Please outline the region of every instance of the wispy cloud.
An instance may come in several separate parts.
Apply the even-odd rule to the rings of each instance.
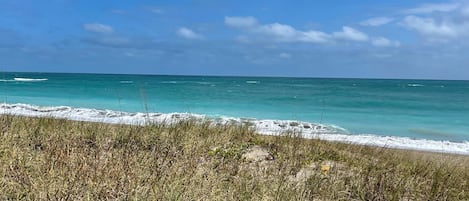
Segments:
[[[374,37],[376,38],[372,38],[371,41],[372,45],[379,47],[398,47],[400,46],[400,42],[391,40],[383,37]]]
[[[158,7],[146,7],[146,11],[147,10],[153,13],[158,14],[163,14],[164,12],[164,10]]]
[[[402,24],[409,29],[414,30],[421,34],[426,36],[435,38],[436,37],[440,37],[448,39],[457,38],[461,36],[465,36],[469,35],[469,21],[455,21],[448,19],[444,19],[438,20],[434,18],[430,17],[419,17],[412,15],[404,18]]]
[[[120,9],[114,9],[110,11],[115,14],[122,15],[128,13],[124,10]]]
[[[301,41],[302,39],[303,32],[299,31],[288,25],[278,23],[274,23],[272,24],[268,24],[256,27],[254,31],[263,34],[271,36],[277,39],[277,40],[286,41]]]
[[[404,13],[409,14],[426,14],[436,12],[448,12],[453,11],[458,9],[461,5],[460,3],[440,3],[438,4],[424,4],[414,8],[404,10]]]
[[[370,55],[377,58],[385,59],[383,58],[389,58],[393,56],[392,54],[388,54],[378,53],[374,53]]]
[[[129,38],[121,37],[116,37],[112,36],[114,37],[99,37],[87,38],[83,39],[84,42],[89,43],[95,45],[108,47],[121,48],[127,48],[134,47],[135,43],[130,40]]]
[[[299,39],[299,41],[306,42],[321,43],[330,42],[331,40],[331,36],[328,34],[320,31],[310,30],[309,31],[303,32],[301,32],[301,36]]]
[[[156,43],[153,39],[144,37],[132,37],[112,35],[96,35],[88,37],[80,39],[82,42],[96,46],[118,49],[147,50],[158,48],[161,48],[161,43]]]
[[[236,28],[250,28],[254,27],[258,25],[257,19],[253,17],[249,16],[247,17],[225,17],[225,24],[228,26]]]
[[[184,27],[182,27],[178,29],[176,33],[177,33],[177,35],[183,38],[190,39],[201,39],[204,37],[201,35],[196,33],[192,30],[188,28]]]
[[[374,17],[376,18],[371,18],[363,21],[359,23],[360,25],[365,26],[381,26],[389,23],[395,20],[393,18],[385,17]]]
[[[135,57],[136,55],[134,53],[130,52],[124,52],[124,55],[128,57]]]
[[[343,40],[356,41],[362,42],[367,41],[368,41],[369,37],[364,33],[350,27],[346,26],[344,26],[342,31],[340,32],[335,32],[332,34],[335,38]]]
[[[113,33],[114,31],[114,30],[111,26],[103,24],[97,23],[88,23],[83,25],[84,30],[88,31],[89,32],[101,33],[106,34]]]
[[[278,56],[283,59],[290,59],[291,58],[291,54],[283,52],[278,55]]]

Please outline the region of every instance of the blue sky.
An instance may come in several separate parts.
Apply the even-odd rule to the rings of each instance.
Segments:
[[[329,77],[392,78],[469,79],[469,1],[460,0],[448,1],[415,0],[383,1],[361,0],[297,1],[204,0],[165,1],[67,0],[0,0],[0,71],[64,72],[156,74],[270,76]]]

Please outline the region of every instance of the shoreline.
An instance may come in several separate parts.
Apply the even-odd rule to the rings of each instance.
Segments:
[[[188,113],[133,113],[108,110],[104,110],[85,108],[74,108],[66,106],[47,107],[37,106],[26,104],[6,104],[0,104],[0,115],[13,115],[31,117],[48,117],[78,121],[116,124],[137,125],[160,124],[171,124],[183,121],[193,120],[202,122],[209,121],[214,125],[237,124],[244,124],[249,125],[259,134],[277,136],[287,133],[293,133],[308,139],[318,139],[322,140],[349,144],[371,146],[375,147],[438,153],[464,155],[469,155],[469,141],[459,142],[443,141],[423,139],[414,139],[409,137],[387,136],[382,136],[370,134],[349,134],[345,129],[332,125],[327,125],[323,124],[290,120],[264,120],[248,119],[229,117],[217,117],[219,118],[208,117],[204,115]]]

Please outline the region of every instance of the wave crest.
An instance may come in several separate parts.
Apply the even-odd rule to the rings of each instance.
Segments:
[[[280,135],[289,132],[294,132],[305,138],[326,140],[331,141],[338,141],[347,143],[376,146],[383,147],[405,149],[451,153],[469,155],[469,142],[457,142],[441,141],[421,139],[414,139],[406,137],[384,136],[369,134],[352,135],[345,129],[335,125],[331,125],[316,123],[287,120],[263,120],[228,117],[220,117],[216,118],[203,115],[187,113],[135,113],[107,110],[84,108],[74,108],[66,106],[49,107],[45,107],[26,104],[5,104],[0,104],[0,114],[5,114],[38,117],[48,117],[61,118],[73,120],[120,124],[145,125],[145,124],[164,123],[168,124],[175,123],[186,120],[209,121],[215,125],[222,124],[245,124],[249,125],[261,134],[270,135]]]
[[[412,84],[407,84],[408,87],[423,87],[426,85],[420,84],[410,83]]]
[[[28,78],[16,77],[15,76],[14,81],[29,82],[35,82],[42,81],[46,81],[49,79],[45,78]]]

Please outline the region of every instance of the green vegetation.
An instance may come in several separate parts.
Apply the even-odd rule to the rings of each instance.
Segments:
[[[465,156],[397,150],[303,139],[291,133],[280,136],[261,136],[244,126],[226,125],[213,127],[208,123],[184,122],[173,125],[134,126],[72,121],[58,119],[18,117],[5,115],[0,117],[0,199],[49,200],[53,199],[70,200],[100,200],[104,199],[135,200],[469,200],[469,158]],[[270,156],[255,155],[253,149]],[[261,157],[250,159],[252,155]]]

